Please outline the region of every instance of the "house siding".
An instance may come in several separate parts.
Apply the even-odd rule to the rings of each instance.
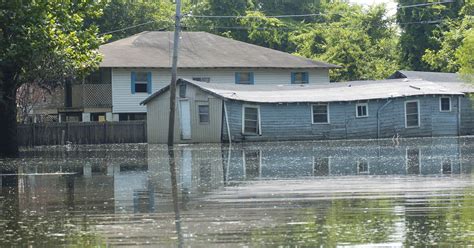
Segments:
[[[235,84],[235,72],[243,72],[250,71],[254,72],[254,80],[256,85],[271,84],[291,84],[291,72],[297,72],[302,71],[309,73],[309,84],[325,84],[329,83],[328,69],[258,69],[251,70],[247,69],[207,69],[195,70],[183,69],[178,71],[179,77],[192,79],[192,77],[210,77],[212,83]],[[112,71],[112,91],[113,113],[142,113],[146,112],[146,107],[140,105],[140,102],[147,98],[150,94],[146,93],[138,93],[132,94],[131,89],[131,71],[142,72],[152,72],[152,87],[151,91],[155,92],[169,84],[171,77],[170,70],[159,69],[122,69],[114,68]]]
[[[222,100],[208,95],[196,90],[196,88],[188,85],[186,91],[186,98],[177,98],[176,105],[174,143],[188,143],[221,142],[222,126],[222,119],[223,105]],[[147,104],[147,125],[148,143],[154,144],[155,143],[161,144],[167,142],[168,136],[169,108],[169,100],[170,96],[169,91],[156,98]],[[180,99],[185,99],[189,101],[190,105],[191,133],[191,140],[185,140],[181,139],[179,106]],[[209,106],[209,123],[205,124],[199,124],[198,105],[207,103]]]
[[[461,117],[460,115],[461,121],[460,134],[463,135],[474,135],[474,104],[471,98],[471,96],[464,96],[466,97],[461,97]]]
[[[385,99],[377,101],[368,101],[369,117],[356,118],[356,102],[343,102],[329,103],[330,124],[311,124],[312,113],[311,104],[260,104],[261,126],[261,135],[255,136],[242,136],[242,102],[228,101],[226,105],[229,113],[231,136],[234,141],[242,141],[246,140],[253,141],[310,139],[320,140],[331,139],[368,139],[377,138],[377,110],[386,103]],[[439,112],[439,97],[427,96],[402,98],[393,99],[380,113],[380,138],[390,138],[397,135],[401,137],[414,137],[437,136],[457,135],[458,131],[457,102],[457,97],[452,97],[452,112]],[[409,100],[419,100],[420,126],[415,128],[405,128],[405,102]],[[227,130],[223,129],[223,139],[228,141]]]

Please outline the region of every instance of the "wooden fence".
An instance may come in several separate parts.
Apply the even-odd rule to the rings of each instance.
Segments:
[[[97,122],[62,123],[21,124],[18,127],[18,141],[20,146],[56,145],[61,145],[70,142],[74,144],[95,144],[118,143],[143,143],[147,141],[146,134],[146,121],[125,121],[123,122],[105,122],[101,123]]]

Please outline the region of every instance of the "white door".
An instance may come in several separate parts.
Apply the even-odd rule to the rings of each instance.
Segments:
[[[184,140],[191,139],[191,119],[190,104],[188,100],[180,100],[180,105],[179,103],[180,109],[180,120],[181,134],[181,138]]]

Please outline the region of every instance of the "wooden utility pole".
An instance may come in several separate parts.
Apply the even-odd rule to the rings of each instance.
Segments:
[[[176,102],[176,95],[177,73],[178,53],[179,43],[179,39],[181,24],[180,26],[181,14],[181,0],[176,0],[176,14],[175,21],[174,40],[173,49],[172,66],[172,70],[170,88],[170,108],[169,115],[168,138],[168,146],[173,146],[174,140],[174,134]]]

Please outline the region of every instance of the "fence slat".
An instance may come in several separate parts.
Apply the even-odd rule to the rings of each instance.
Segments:
[[[64,144],[69,141],[75,144],[93,144],[116,143],[144,143],[147,141],[146,132],[146,121],[128,121],[124,122],[111,122],[101,123],[97,122],[79,123],[62,123],[18,124],[18,141],[20,146],[53,145]]]

